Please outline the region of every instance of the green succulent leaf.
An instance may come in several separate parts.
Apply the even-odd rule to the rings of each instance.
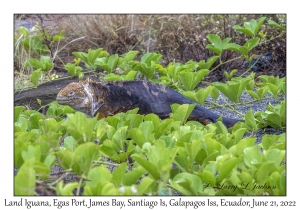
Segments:
[[[208,49],[214,52],[218,55],[220,55],[223,51],[224,47],[230,42],[231,38],[226,38],[223,40],[221,40],[221,39],[218,35],[210,34],[208,36],[207,34],[207,39],[212,43],[210,44],[209,44],[205,47]]]
[[[280,25],[274,21],[270,20],[268,20],[268,24],[273,27],[277,28],[284,31],[286,30],[286,28]]]
[[[14,195],[19,196],[23,196],[27,195],[31,196],[35,195],[36,172],[35,171],[33,166],[34,164],[34,160],[28,160],[22,165],[17,174],[14,178]]]
[[[78,146],[74,151],[74,157],[73,161],[78,164],[79,168],[72,166],[72,168],[75,172],[79,173],[81,172],[87,175],[90,170],[94,160],[97,158],[98,154],[98,146],[91,142],[87,142]]]
[[[196,105],[197,104],[185,104],[181,105],[177,104],[172,104],[171,107],[173,113],[171,113],[170,118],[176,120],[174,121],[179,121],[183,124],[184,124],[190,115]]]
[[[240,162],[239,158],[233,158],[229,160],[228,160],[221,164],[220,164],[218,169],[219,175],[217,178],[217,181],[221,181],[228,176],[229,176],[229,174],[233,171],[235,166]]]
[[[213,56],[209,58],[208,58],[206,62],[204,61],[206,60],[202,60],[197,64],[199,65],[199,69],[210,69],[212,65],[216,62],[217,59],[218,61],[219,56]]]
[[[203,186],[201,178],[193,174],[187,173],[186,171],[175,176],[173,180],[169,180],[171,186],[181,193],[185,195],[201,195],[203,191]]]
[[[249,22],[244,22],[244,28],[241,28],[243,27],[237,25],[233,26],[233,28],[247,35],[254,37],[258,32],[261,26],[266,18],[267,17],[262,17],[257,20],[257,21],[253,19]]]
[[[25,107],[23,106],[15,106],[14,109],[14,122],[15,122],[19,121],[21,113],[25,110]]]
[[[73,195],[73,191],[78,185],[78,183],[77,182],[73,182],[67,183],[64,187],[63,185],[63,181],[61,181],[57,184],[56,189],[57,195],[64,196],[69,196]]]
[[[145,169],[152,175],[154,179],[159,180],[160,178],[160,174],[158,169],[157,166],[155,166],[152,162],[148,161],[141,155],[137,154],[133,154],[131,157],[136,161]]]
[[[30,79],[31,81],[34,85],[36,87],[38,86],[38,82],[40,78],[41,73],[41,69],[36,69],[38,70],[32,71],[32,73],[30,75]]]

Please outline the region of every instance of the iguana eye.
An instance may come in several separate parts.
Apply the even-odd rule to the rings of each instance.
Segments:
[[[72,96],[76,93],[74,91],[70,91],[67,95],[70,96]]]

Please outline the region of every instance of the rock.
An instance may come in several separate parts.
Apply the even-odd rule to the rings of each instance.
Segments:
[[[15,22],[14,29],[16,33],[20,27],[24,27],[25,28],[29,31],[31,31],[33,28],[34,26],[35,25],[30,22],[25,20],[16,20],[15,19],[14,24]]]
[[[250,63],[246,62],[247,67],[254,65],[252,68],[252,71],[256,72],[260,72],[268,69],[271,68],[271,64],[273,63],[273,57],[271,52],[268,52],[263,55],[263,56],[259,58],[259,57],[254,58]]]

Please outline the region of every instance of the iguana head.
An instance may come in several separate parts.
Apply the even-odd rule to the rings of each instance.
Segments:
[[[56,100],[57,100],[59,104],[64,105],[68,105],[70,106],[77,111],[83,112],[84,113],[89,116],[94,116],[97,111],[102,105],[103,104],[98,103],[92,87],[90,84],[90,80],[86,79],[85,81],[80,81],[77,83],[73,82],[68,85],[58,93]]]

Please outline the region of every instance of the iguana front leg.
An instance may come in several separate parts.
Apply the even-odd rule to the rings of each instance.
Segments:
[[[113,116],[115,113],[116,115],[116,113],[112,111],[112,107],[107,105],[108,104],[103,104],[98,110],[96,113],[96,116],[98,113],[98,120],[103,119],[101,118],[106,118],[108,116]]]

